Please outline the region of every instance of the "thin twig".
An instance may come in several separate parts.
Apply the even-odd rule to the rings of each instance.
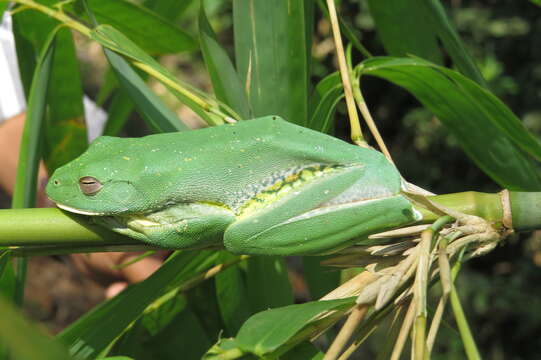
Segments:
[[[355,306],[342,327],[339,333],[336,337],[328,350],[325,355],[324,360],[336,360],[339,356],[341,354],[342,350],[359,324],[363,319],[366,314],[368,309],[368,305],[359,305]]]
[[[351,130],[351,137],[353,142],[361,146],[366,146],[366,143],[363,138],[358,115],[355,105],[350,78],[350,74],[347,65],[342,41],[340,31],[334,0],[327,0],[327,5],[329,10],[329,14],[333,35],[338,61],[342,82],[344,89],[345,96]]]
[[[407,336],[409,332],[412,325],[415,313],[415,302],[411,301],[404,319],[402,326],[391,355],[390,360],[398,360],[400,357],[406,341],[407,340]]]
[[[360,88],[360,82],[358,79],[357,75],[354,75],[352,89],[355,102],[362,116],[379,148],[389,161],[394,164],[390,153],[379,131],[362,95]]]

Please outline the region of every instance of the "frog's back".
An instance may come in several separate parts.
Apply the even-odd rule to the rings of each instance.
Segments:
[[[277,117],[270,116],[263,118],[189,132],[152,135],[132,141],[125,151],[135,155],[144,166],[140,165],[141,171],[138,181],[143,189],[153,189],[153,192],[162,194],[157,201],[162,203],[181,202],[204,202],[221,203],[230,207],[236,208],[262,190],[310,166],[326,167],[356,165],[364,166],[374,179],[387,177],[391,187],[397,188],[396,169],[378,152],[374,150],[359,148],[327,135],[289,123]]]

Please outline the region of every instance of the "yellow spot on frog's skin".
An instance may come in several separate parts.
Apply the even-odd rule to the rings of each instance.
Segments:
[[[131,160],[129,157],[125,156],[122,158],[125,160],[129,160],[127,161]]]
[[[298,189],[307,182],[343,167],[340,165],[321,165],[318,164],[306,167],[290,174],[285,175],[282,177],[277,177],[275,182],[261,191],[241,205],[238,211],[238,217],[244,217],[254,213],[273,202],[278,200],[291,193],[295,195],[299,193]],[[326,190],[326,195],[330,191]]]
[[[188,161],[186,162],[191,161],[194,159],[190,158],[184,158],[184,161]]]
[[[245,149],[240,149],[240,152],[245,152]]]

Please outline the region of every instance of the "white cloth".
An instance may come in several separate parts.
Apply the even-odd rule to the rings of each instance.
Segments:
[[[26,109],[26,102],[20,78],[12,29],[11,18],[8,11],[6,11],[0,24],[0,123],[7,119],[19,114]],[[107,117],[107,113],[99,107],[89,98],[85,95],[83,100],[85,115],[87,126],[87,133],[89,142],[101,134]]]

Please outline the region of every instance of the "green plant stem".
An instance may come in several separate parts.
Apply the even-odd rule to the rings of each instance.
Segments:
[[[453,285],[450,295],[450,302],[461,337],[467,356],[469,360],[480,360],[481,357],[476,345],[465,315],[462,307],[455,287]]]
[[[454,284],[452,284],[449,296],[451,307],[455,318],[468,360],[481,360],[481,357],[467,321],[466,316],[461,305],[459,297]],[[454,283],[462,264],[461,260],[464,253],[464,249],[457,260],[452,269],[452,279]]]
[[[102,227],[91,224],[83,217],[67,213],[55,208],[45,209],[18,209],[0,210],[0,247],[35,246],[90,246],[137,245],[142,243],[107,230]]]

